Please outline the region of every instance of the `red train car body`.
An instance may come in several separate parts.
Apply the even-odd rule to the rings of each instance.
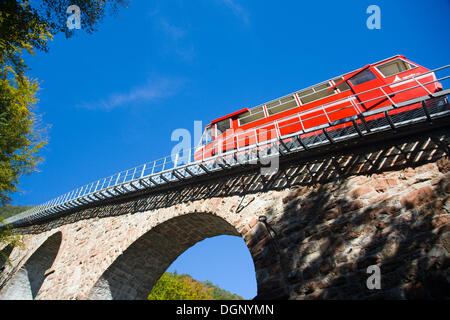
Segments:
[[[243,109],[214,120],[205,127],[202,138],[194,154],[194,160],[199,161],[207,159],[217,154],[240,149],[292,133],[299,132],[314,134],[315,127],[357,115],[361,113],[395,104],[442,90],[442,85],[436,81],[435,73],[407,59],[403,55],[398,55],[366,66],[357,70],[334,78],[255,107]],[[413,104],[397,112],[403,112],[420,107],[420,104]],[[375,119],[380,115],[367,116],[368,121]],[[344,127],[350,125],[344,123],[339,126]]]

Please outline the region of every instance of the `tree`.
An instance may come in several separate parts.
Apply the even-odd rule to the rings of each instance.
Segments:
[[[127,0],[42,0],[39,6],[32,6],[29,0],[0,0],[0,207],[11,201],[10,194],[17,191],[20,176],[36,171],[36,166],[43,159],[38,156],[38,151],[47,143],[42,130],[37,125],[38,116],[33,112],[37,101],[36,94],[39,88],[37,80],[29,78],[26,74],[28,68],[23,57],[24,51],[33,54],[35,50],[48,52],[48,43],[57,32],[64,32],[67,38],[74,34],[66,26],[68,16],[67,9],[70,5],[77,5],[82,13],[80,17],[84,32],[91,33],[95,31],[97,25],[102,19],[109,8],[116,12],[118,7],[127,4]],[[5,244],[9,247],[22,245],[21,239],[11,228],[0,220],[0,248]],[[0,265],[3,269],[3,260],[9,261],[7,255],[1,250],[0,255]],[[8,210],[8,215],[15,210]]]
[[[0,219],[8,219],[8,218],[32,208],[34,207],[30,206],[20,206],[6,205],[1,207],[0,208]]]
[[[34,171],[37,164],[41,159],[36,154],[46,143],[45,139],[42,139],[35,125],[36,119],[33,109],[36,102],[36,93],[38,89],[37,81],[29,78],[25,74],[27,68],[22,56],[24,50],[33,55],[33,49],[46,50],[46,43],[51,37],[48,24],[44,23],[30,6],[27,1],[21,2],[10,0],[0,0],[0,7],[0,148],[0,206],[10,201],[10,193],[17,191],[18,178],[24,174],[28,174]]]
[[[52,37],[49,24],[42,20],[35,10],[28,3],[28,1],[0,0],[0,63],[2,70],[2,76],[4,77],[16,75],[20,78],[25,74],[26,68],[22,55],[24,49],[32,55],[34,49],[47,51],[47,42]]]
[[[33,108],[36,101],[35,95],[38,88],[38,84],[35,80],[31,80],[25,76],[21,77],[17,75],[9,68],[3,68],[0,72],[0,205],[4,205],[10,201],[10,193],[17,191],[18,178],[25,174],[29,174],[36,170],[36,166],[41,159],[36,153],[46,144],[46,140],[41,138],[41,132],[35,127],[36,117],[33,112]]]
[[[184,274],[178,275],[175,270],[175,273],[165,272],[154,286],[148,297],[149,300],[242,300],[243,298],[235,294],[229,292],[214,285],[209,281],[202,282],[194,279],[189,275]]]
[[[29,78],[26,74],[27,66],[23,58],[24,51],[34,55],[34,50],[47,51],[49,42],[57,32],[64,32],[68,38],[74,34],[66,26],[68,16],[67,9],[70,5],[77,5],[81,11],[81,21],[83,29],[89,33],[94,32],[98,23],[102,20],[107,10],[112,9],[114,13],[119,6],[124,6],[128,1],[119,0],[42,0],[39,6],[32,6],[29,0],[0,0],[0,147],[0,205],[10,202],[10,193],[17,191],[18,180],[22,175],[34,172],[38,163],[43,159],[36,154],[46,143],[42,128],[37,128],[38,118],[34,112],[34,108],[37,101],[36,94],[39,87],[36,79]]]
[[[198,282],[194,280],[190,276],[184,275],[178,275],[171,273],[165,272],[161,277],[153,288],[151,292],[148,297],[149,300],[210,300],[211,298],[206,288],[204,287]]]
[[[26,67],[22,57],[22,53],[24,49],[32,54],[34,49],[45,51],[49,50],[47,44],[56,33],[64,32],[67,38],[74,34],[74,30],[68,30],[67,25],[68,14],[67,10],[70,5],[77,5],[80,9],[81,26],[83,30],[88,33],[95,32],[98,24],[103,18],[106,12],[116,13],[119,6],[126,6],[129,2],[125,0],[42,0],[38,7],[31,5],[29,0],[0,0],[0,64],[2,68],[7,65],[13,66],[15,73],[21,76],[24,74]]]
[[[14,232],[14,231],[10,225],[4,223],[2,218],[0,218],[0,284],[4,281],[4,276],[3,272],[6,266],[7,265],[11,265],[9,255],[14,247],[18,247],[23,248],[24,246],[23,240],[23,236]]]
[[[43,17],[50,27],[50,32],[53,34],[60,32],[64,32],[67,38],[74,34],[74,30],[68,29],[66,25],[68,15],[67,12],[67,8],[72,5],[79,7],[81,13],[81,23],[82,29],[88,33],[92,33],[96,31],[96,27],[102,20],[107,13],[112,14],[117,14],[119,7],[124,7],[128,5],[128,0],[43,0],[40,6],[37,10],[39,16]]]

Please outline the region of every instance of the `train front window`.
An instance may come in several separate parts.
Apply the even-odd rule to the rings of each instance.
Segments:
[[[391,61],[376,67],[383,75],[385,77],[389,77],[397,74],[402,72],[410,70],[416,67],[416,66],[401,59],[397,59],[393,61]]]
[[[350,88],[346,82],[343,82],[337,86],[335,87],[341,91],[339,92],[343,92],[349,90],[350,90]],[[343,77],[339,77],[335,79],[333,79],[333,80],[335,84],[336,84],[342,81],[343,79]]]
[[[349,79],[351,85],[359,85],[372,80],[376,79],[376,77],[374,73],[369,69],[366,69],[358,73]]]
[[[205,129],[201,139],[200,140],[199,146],[201,145],[205,145],[212,142],[213,138],[212,137],[212,131],[211,127],[209,127],[205,128]]]
[[[219,136],[224,133],[229,129],[231,128],[231,122],[229,118],[218,122],[217,125],[217,136]]]

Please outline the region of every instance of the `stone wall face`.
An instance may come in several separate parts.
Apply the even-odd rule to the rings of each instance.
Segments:
[[[40,299],[64,299],[111,298],[126,299],[145,298],[135,286],[142,278],[137,277],[136,273],[143,273],[142,267],[148,266],[158,270],[148,269],[149,290],[159,277],[176,257],[195,243],[208,237],[222,234],[239,235],[239,231],[252,220],[253,214],[234,214],[231,207],[240,200],[236,197],[226,200],[213,198],[208,201],[200,201],[169,208],[115,216],[82,220],[36,234],[32,233],[24,236],[25,250],[14,249],[10,258],[15,269],[21,270],[31,254],[53,233],[62,232],[62,240],[51,270],[46,270],[46,277],[35,298]],[[106,272],[104,277],[120,286],[111,290],[102,290],[102,275]],[[113,268],[116,279],[109,277],[109,269],[115,263],[122,264],[121,268]],[[140,251],[146,243],[147,238],[157,240],[157,242],[147,243],[145,255]],[[205,222],[220,221],[219,226],[212,226]],[[170,223],[185,215],[191,219],[180,219],[179,223]],[[133,250],[142,255],[130,254]],[[1,291],[8,290],[8,284]],[[218,216],[210,212],[219,212]],[[0,298],[8,298],[3,294]],[[118,294],[119,288],[122,293]]]
[[[450,292],[449,270],[450,234],[450,176],[448,159],[442,159],[437,162],[417,167],[370,176],[355,176],[341,183],[332,183],[310,187],[295,187],[283,197],[283,214],[273,211],[271,223],[276,226],[279,239],[280,260],[285,262],[285,277],[290,298],[301,299],[312,299],[316,298],[333,299],[389,298],[396,299],[429,298],[449,298]],[[381,272],[381,290],[368,290],[366,283],[371,273],[366,273],[369,265],[377,265]]]
[[[395,142],[390,145],[343,153],[302,161],[283,167],[272,177],[262,178],[256,173],[249,173],[158,194],[82,210],[45,224],[21,229],[24,234],[25,249],[15,248],[10,255],[12,266],[4,268],[7,279],[0,287],[0,298],[8,298],[8,292],[14,292],[14,279],[30,268],[31,262],[37,260],[32,254],[45,245],[51,236],[60,233],[60,242],[52,264],[42,275],[42,281],[34,285],[34,299],[144,299],[160,276],[177,256],[197,242],[209,237],[224,234],[242,236],[254,260],[259,299],[377,299],[449,298],[450,202],[450,165],[446,133]],[[366,272],[370,265],[377,265],[381,272],[381,289],[367,289],[367,279],[372,275]],[[55,252],[55,244],[44,252]],[[48,261],[37,265],[49,265]]]

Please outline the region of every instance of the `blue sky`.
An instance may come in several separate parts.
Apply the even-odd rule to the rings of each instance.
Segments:
[[[205,125],[212,120],[245,107],[253,106],[399,53],[428,68],[435,68],[449,63],[450,44],[448,40],[450,1],[314,1],[162,0],[154,1],[132,0],[129,8],[120,10],[118,17],[107,17],[94,34],[88,35],[79,29],[71,40],[59,34],[52,42],[48,53],[39,52],[26,58],[32,75],[42,83],[36,112],[41,115],[43,124],[52,126],[48,131],[48,146],[41,152],[45,160],[39,167],[40,172],[21,178],[20,192],[13,197],[13,204],[39,204],[81,185],[169,154],[176,143],[171,140],[171,133],[178,128],[193,130],[194,120],[201,120]],[[257,295],[253,264],[242,239],[222,236],[199,243],[180,257],[171,268],[181,273],[186,272],[201,280],[207,279],[247,298]],[[381,10],[381,30],[369,30],[366,26],[367,6],[377,4]]]

